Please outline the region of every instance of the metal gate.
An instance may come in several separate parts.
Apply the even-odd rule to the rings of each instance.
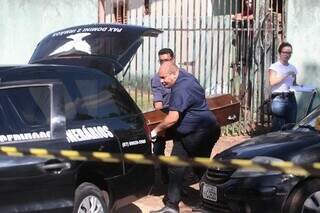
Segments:
[[[99,0],[99,21],[109,23],[122,23],[146,26],[160,29],[164,32],[157,38],[147,38],[133,60],[124,77],[118,76],[141,108],[146,111],[152,109],[152,98],[150,90],[150,79],[159,68],[157,53],[160,48],[168,47],[174,50],[176,57],[176,63],[194,74],[206,90],[206,95],[210,95],[222,93],[230,93],[239,98],[241,102],[241,117],[239,123],[228,128],[232,133],[248,133],[260,126],[265,126],[269,124],[269,116],[263,112],[263,104],[269,95],[267,68],[276,60],[278,44],[284,39],[285,25],[286,21],[285,10],[286,0],[280,0]]]

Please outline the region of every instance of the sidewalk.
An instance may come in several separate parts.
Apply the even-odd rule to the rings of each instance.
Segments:
[[[114,213],[148,213],[152,210],[157,210],[163,207],[162,199],[167,189],[163,188],[154,192],[153,190],[153,194],[159,194],[159,196],[151,195],[146,196],[127,206],[122,208]],[[212,156],[213,156],[222,151],[228,148],[244,141],[250,137],[248,136],[222,136],[219,140],[215,145],[212,151]],[[199,200],[199,188],[197,183],[187,189],[188,194],[188,198],[184,199],[179,205],[181,213],[191,213],[192,211],[190,207],[196,205]],[[167,142],[166,151],[166,155],[171,152],[172,142]]]

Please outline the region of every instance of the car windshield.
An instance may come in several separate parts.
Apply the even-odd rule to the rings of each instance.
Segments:
[[[299,122],[293,127],[293,130],[300,129],[298,128],[303,128],[308,127],[306,128],[313,129],[319,131],[320,131],[320,105],[314,109],[311,113]]]

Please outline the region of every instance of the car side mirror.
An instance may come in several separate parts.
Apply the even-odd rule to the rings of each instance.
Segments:
[[[295,123],[286,123],[288,124],[284,124],[281,128],[281,131],[291,130],[295,125]]]

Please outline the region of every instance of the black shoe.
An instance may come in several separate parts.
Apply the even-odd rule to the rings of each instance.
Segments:
[[[195,206],[190,206],[190,207],[193,213],[194,212],[209,213],[209,212],[204,209],[203,209],[202,205],[199,204]]]
[[[155,211],[151,211],[148,213],[179,213],[179,209],[172,208],[167,206],[163,207],[162,209]]]

